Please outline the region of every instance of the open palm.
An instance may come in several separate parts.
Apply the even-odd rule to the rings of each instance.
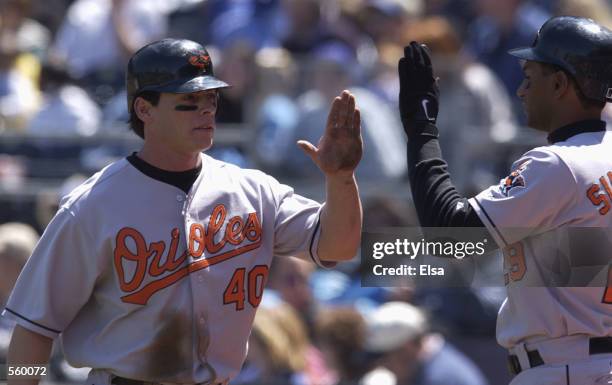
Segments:
[[[341,95],[334,99],[328,117],[324,134],[316,146],[305,140],[297,141],[299,145],[327,177],[345,173],[352,174],[357,166],[362,156],[363,148],[363,141],[361,135],[360,114],[355,105],[355,97],[348,91],[344,91]]]

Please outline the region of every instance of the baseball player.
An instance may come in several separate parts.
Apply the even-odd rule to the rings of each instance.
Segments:
[[[293,193],[292,189],[260,171],[241,169],[201,153],[213,144],[218,90],[229,85],[214,77],[211,59],[205,47],[188,40],[165,39],[144,46],[131,57],[127,69],[127,90],[132,129],[145,140],[141,150],[101,170],[65,197],[20,276],[3,314],[17,322],[9,350],[9,365],[32,365],[46,362],[53,339],[60,336],[67,361],[75,367],[92,367],[87,384],[142,385],[146,383],[225,384],[239,371],[247,352],[247,343],[256,310],[261,300],[272,256],[299,256],[324,266],[353,257],[359,245],[361,226],[361,205],[353,173],[362,155],[359,114],[353,97],[347,90],[333,101],[326,130],[317,147],[305,141],[298,144],[326,175],[327,202],[322,205]]]
[[[558,245],[549,241],[573,226],[588,227],[608,238],[611,231],[612,135],[606,132],[606,124],[599,119],[606,102],[612,99],[612,32],[590,20],[576,17],[557,17],[549,20],[542,26],[532,47],[513,50],[509,53],[519,58],[525,77],[517,93],[523,103],[529,126],[548,133],[548,145],[530,150],[513,164],[509,176],[470,199],[463,198],[452,184],[439,148],[436,121],[438,109],[438,90],[429,55],[425,47],[415,42],[407,46],[398,66],[400,78],[400,111],[408,138],[408,163],[413,198],[422,226],[485,227],[503,252],[507,297],[499,312],[497,328],[497,341],[509,351],[509,362],[515,375],[511,385],[569,385],[606,384],[612,382],[612,290],[603,287],[545,287],[547,271],[542,268],[541,261],[557,254]],[[602,286],[607,282],[610,249],[605,249],[606,257],[599,276]],[[608,247],[603,241],[596,249]],[[579,255],[584,259],[590,255]]]

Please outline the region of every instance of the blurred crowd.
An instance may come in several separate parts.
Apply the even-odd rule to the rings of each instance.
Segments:
[[[126,132],[127,111],[124,82],[126,61],[142,44],[165,37],[186,38],[203,43],[211,52],[217,76],[233,86],[222,93],[217,122],[243,128],[249,144],[248,150],[228,151],[219,155],[237,164],[258,166],[275,175],[288,175],[295,178],[318,178],[318,170],[295,148],[295,140],[302,138],[316,142],[321,134],[331,99],[343,89],[352,89],[362,113],[364,138],[367,148],[358,176],[370,181],[396,181],[405,177],[405,153],[403,135],[397,112],[398,87],[396,65],[405,44],[414,39],[426,43],[432,52],[442,94],[439,122],[443,149],[458,187],[469,193],[494,182],[519,142],[535,139],[522,126],[524,119],[518,99],[513,95],[523,76],[518,63],[505,52],[512,47],[530,45],[538,28],[550,15],[569,14],[593,17],[606,26],[612,24],[607,0],[171,0],[53,0],[42,2],[27,0],[0,0],[0,132],[33,136],[85,137]]]
[[[51,0],[0,0],[0,196],[20,193],[19,187],[32,176],[54,182],[52,192],[37,184],[35,208],[13,199],[9,205],[0,198],[0,222],[27,222],[0,224],[0,307],[4,304],[17,274],[57,206],[58,197],[66,193],[96,168],[129,153],[104,138],[130,136],[124,82],[126,61],[140,46],[163,37],[186,38],[204,44],[211,54],[216,76],[233,86],[222,92],[217,117],[220,135],[225,128],[239,132],[240,143],[217,142],[213,156],[244,166],[260,168],[279,178],[320,186],[323,177],[294,144],[300,138],[316,143],[322,134],[331,100],[343,89],[351,89],[361,111],[365,153],[357,173],[360,184],[364,184],[365,227],[416,225],[406,182],[405,140],[397,108],[398,98],[397,59],[403,55],[403,46],[414,39],[429,45],[442,93],[438,124],[442,149],[457,187],[468,196],[503,178],[511,161],[524,149],[545,143],[545,137],[524,127],[524,116],[515,92],[523,76],[519,65],[506,51],[511,48],[531,45],[538,27],[551,16],[562,14],[589,17],[606,26],[612,27],[610,0]],[[235,383],[315,385],[351,384],[446,385],[504,383],[504,353],[493,341],[496,312],[504,292],[493,288],[465,289],[361,288],[358,262],[346,264],[334,271],[318,271],[298,260],[277,258],[253,331],[246,366]],[[59,381],[83,378],[63,364],[58,348],[55,374]],[[10,327],[0,318],[0,363],[10,335]],[[60,136],[64,142],[48,140]],[[43,155],[44,162],[32,162]]]
[[[211,52],[217,76],[233,86],[222,92],[217,122],[244,130],[247,148],[219,149],[219,157],[244,166],[256,166],[273,174],[313,180],[319,177],[318,170],[295,147],[296,138],[316,142],[321,135],[331,99],[343,89],[352,89],[361,110],[366,151],[357,176],[371,182],[391,182],[405,179],[405,144],[397,110],[398,88],[396,65],[405,44],[414,39],[427,44],[432,53],[442,95],[440,118],[441,144],[457,186],[468,194],[495,182],[522,143],[544,140],[522,127],[524,117],[514,93],[523,77],[518,63],[505,52],[512,47],[530,45],[539,26],[553,14],[569,14],[592,17],[604,25],[612,25],[609,3],[605,0],[173,0],[55,0],[40,2],[29,0],[0,0],[0,133],[34,137],[63,136],[73,138],[126,133],[127,110],[124,81],[126,60],[143,44],[164,37],[187,38],[204,44]],[[124,155],[102,150],[108,157]],[[79,159],[85,170],[89,160]]]

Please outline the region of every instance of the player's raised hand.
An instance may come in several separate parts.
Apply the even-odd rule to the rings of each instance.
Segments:
[[[404,48],[404,57],[399,59],[398,72],[400,81],[399,104],[400,114],[405,131],[409,137],[425,131],[437,134],[437,129],[434,131],[438,110],[439,91],[436,78],[434,77],[432,64],[428,50],[425,45],[413,41]]]
[[[301,140],[296,143],[306,153],[326,176],[334,176],[344,174],[352,174],[357,166],[362,156],[363,148],[363,141],[361,136],[360,113],[355,104],[355,98],[350,92],[345,90],[342,94],[334,99],[329,114],[324,134],[320,139],[317,147],[307,141]]]

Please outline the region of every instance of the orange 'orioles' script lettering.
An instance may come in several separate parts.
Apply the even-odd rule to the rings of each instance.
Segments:
[[[129,227],[122,228],[116,235],[116,244],[114,252],[114,264],[119,280],[121,290],[128,294],[122,297],[123,302],[145,305],[153,294],[175,283],[189,274],[256,249],[261,245],[261,225],[256,213],[250,213],[245,221],[240,215],[233,217],[226,221],[227,211],[224,205],[220,204],[213,209],[207,228],[199,223],[190,225],[188,240],[188,250],[177,257],[177,252],[180,240],[180,231],[176,228],[172,229],[170,244],[166,251],[166,242],[160,241],[147,243],[144,236],[136,229]],[[190,254],[196,259],[202,257],[205,251],[208,255],[217,254],[196,261],[184,266],[184,262]],[[127,276],[124,267],[124,263],[132,264],[135,272],[131,278]],[[217,255],[223,248],[228,243],[234,246],[239,246]],[[143,285],[146,276],[155,277],[161,277]],[[134,244],[135,250],[129,249],[128,244]],[[220,240],[217,234],[223,235]]]
[[[605,215],[610,211],[612,199],[612,190],[609,183],[612,183],[612,171],[607,173],[607,179],[602,175],[599,179],[599,184],[594,183],[587,189],[586,193],[587,197],[595,207],[601,206],[598,211],[601,215]]]

